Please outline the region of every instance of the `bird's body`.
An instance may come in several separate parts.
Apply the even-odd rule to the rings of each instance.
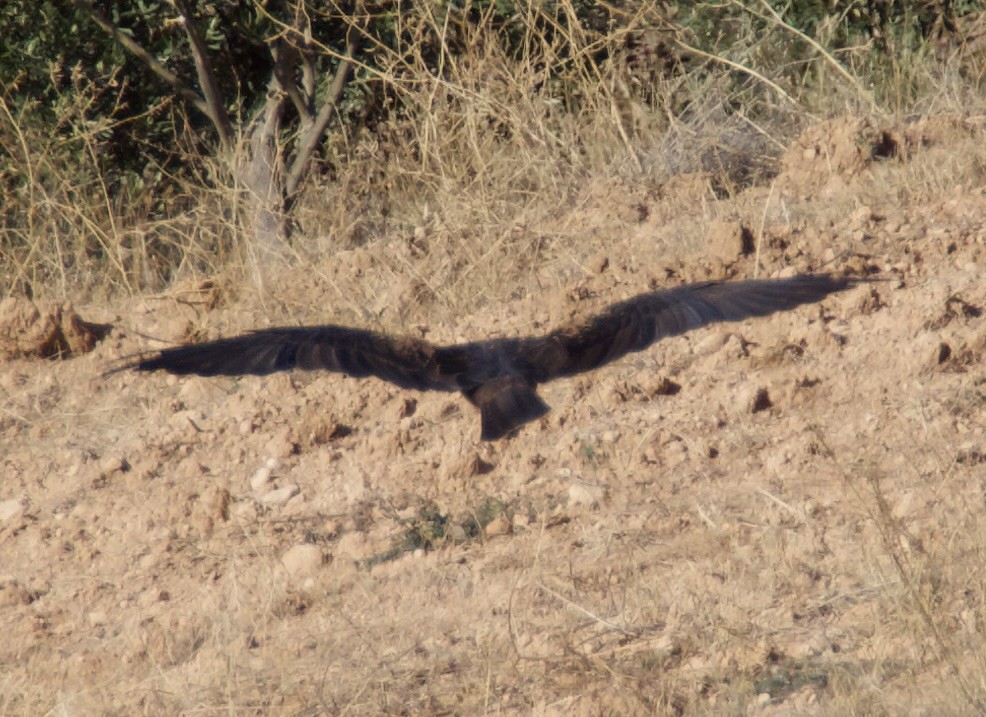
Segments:
[[[795,308],[848,288],[863,280],[822,275],[803,275],[785,279],[698,283],[641,295],[613,305],[580,325],[562,328],[540,337],[504,338],[442,346],[411,338],[395,337],[371,331],[335,326],[271,328],[216,341],[169,348],[121,367],[143,371],[164,370],[174,374],[221,375],[262,375],[293,368],[342,372],[353,377],[375,376],[407,389],[458,391],[481,410],[483,440],[498,439],[529,421],[544,415],[550,409],[535,392],[539,383],[588,371],[635,351],[641,351],[656,341],[715,322],[735,321]]]

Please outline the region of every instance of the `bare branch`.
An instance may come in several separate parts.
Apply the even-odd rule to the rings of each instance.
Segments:
[[[206,46],[197,28],[192,21],[190,8],[184,0],[171,0],[180,14],[182,25],[189,40],[200,86],[202,89],[207,107],[207,113],[219,133],[224,146],[230,147],[235,139],[232,125],[221,96],[217,79],[210,62]]]
[[[277,40],[271,44],[271,53],[274,60],[273,72],[279,83],[281,89],[285,92],[292,102],[301,119],[303,127],[309,126],[313,118],[312,107],[313,97],[299,87],[294,78],[294,69],[302,60],[300,50],[283,40]]]
[[[312,124],[299,140],[299,145],[288,171],[285,195],[289,206],[306,173],[308,163],[316,146],[321,139],[329,123],[343,92],[353,66],[352,60],[359,46],[359,34],[352,32],[347,40],[346,56],[341,58],[327,95]]]
[[[122,47],[140,60],[153,72],[170,85],[177,93],[201,112],[212,119],[208,105],[202,96],[156,59],[126,33],[98,11],[88,0],[70,0],[73,4],[84,12],[99,26],[116,40]]]

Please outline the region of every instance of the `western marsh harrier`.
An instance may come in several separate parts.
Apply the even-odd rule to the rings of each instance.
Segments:
[[[332,325],[307,327],[270,328],[220,340],[165,349],[116,369],[161,370],[180,375],[264,375],[289,369],[328,370],[356,377],[375,376],[406,389],[459,391],[481,411],[482,440],[494,440],[547,413],[549,408],[536,392],[538,384],[588,371],[633,352],[642,351],[658,340],[683,333],[711,323],[739,321],[813,303],[865,280],[824,275],[803,275],[780,279],[697,283],[641,295],[612,305],[585,322],[536,337],[494,339],[441,347],[421,340]]]

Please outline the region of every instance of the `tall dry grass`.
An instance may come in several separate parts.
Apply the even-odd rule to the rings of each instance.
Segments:
[[[405,37],[420,38],[418,44],[374,47],[378,65],[360,75],[395,109],[372,129],[341,125],[331,133],[296,209],[292,249],[300,260],[311,262],[346,247],[426,232],[445,256],[421,282],[439,307],[485,300],[494,279],[502,286],[563,243],[565,238],[539,234],[538,227],[564,207],[579,203],[590,180],[645,183],[696,170],[713,172],[718,190],[729,193],[769,173],[784,143],[810,119],[849,111],[893,115],[931,110],[964,110],[982,91],[983,57],[965,54],[960,43],[886,56],[869,47],[829,47],[844,16],[835,13],[809,38],[764,1],[694,6],[686,16],[654,1],[611,9],[593,25],[571,0],[556,4],[521,3],[508,28],[493,4],[479,7],[469,20],[417,4],[401,18]],[[182,276],[226,274],[246,278],[250,252],[249,224],[241,220],[244,193],[215,157],[203,156],[198,137],[176,136],[172,166],[147,166],[141,176],[116,173],[101,151],[106,133],[139,129],[139,117],[93,117],[93,96],[113,92],[125,78],[110,76],[98,87],[68,74],[55,127],[45,124],[31,103],[16,102],[10,85],[0,94],[0,139],[4,200],[0,247],[0,291],[68,297],[156,290]],[[712,43],[702,34],[717,28],[722,38]],[[704,15],[726,18],[711,30]],[[154,111],[180,113],[167,102]]]

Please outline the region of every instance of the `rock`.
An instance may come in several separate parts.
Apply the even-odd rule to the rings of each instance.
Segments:
[[[605,497],[605,489],[601,486],[578,482],[573,484],[569,487],[568,506],[591,506],[597,503]]]
[[[502,514],[496,517],[487,524],[485,528],[485,534],[488,538],[510,534],[512,530],[512,526]]]
[[[325,561],[322,551],[318,546],[306,543],[296,545],[288,549],[281,558],[283,564],[289,575],[296,576],[309,576],[315,574]]]
[[[272,475],[271,467],[265,466],[257,470],[250,479],[250,485],[253,491],[259,492],[267,486],[271,479]]]
[[[0,359],[31,358],[63,358],[89,352],[110,332],[111,325],[89,323],[77,315],[70,302],[61,306],[51,305],[43,313],[31,300],[11,296],[0,302]]]
[[[765,387],[758,387],[746,386],[738,392],[736,401],[739,411],[745,413],[757,413],[771,408],[773,404]]]
[[[107,476],[117,472],[125,472],[130,468],[125,458],[118,455],[111,455],[103,460],[100,464],[100,473],[105,476]]]
[[[272,437],[265,448],[265,452],[269,454],[276,459],[286,458],[296,452],[298,448],[298,443],[289,428],[282,428]]]
[[[0,522],[11,522],[20,519],[24,513],[24,507],[22,499],[12,499],[0,502]]]
[[[99,610],[89,611],[87,616],[89,624],[93,626],[105,625],[108,619],[106,612]]]
[[[294,484],[289,484],[271,491],[265,494],[260,500],[260,502],[269,505],[282,505],[288,502],[291,498],[300,493],[300,487]]]
[[[732,263],[740,256],[751,253],[754,247],[752,233],[739,222],[734,221],[730,222],[715,219],[710,225],[706,237],[707,253],[710,258],[718,259],[726,263]]]
[[[692,351],[697,356],[704,356],[714,354],[724,347],[730,336],[727,332],[712,330],[703,338],[694,344]]]

